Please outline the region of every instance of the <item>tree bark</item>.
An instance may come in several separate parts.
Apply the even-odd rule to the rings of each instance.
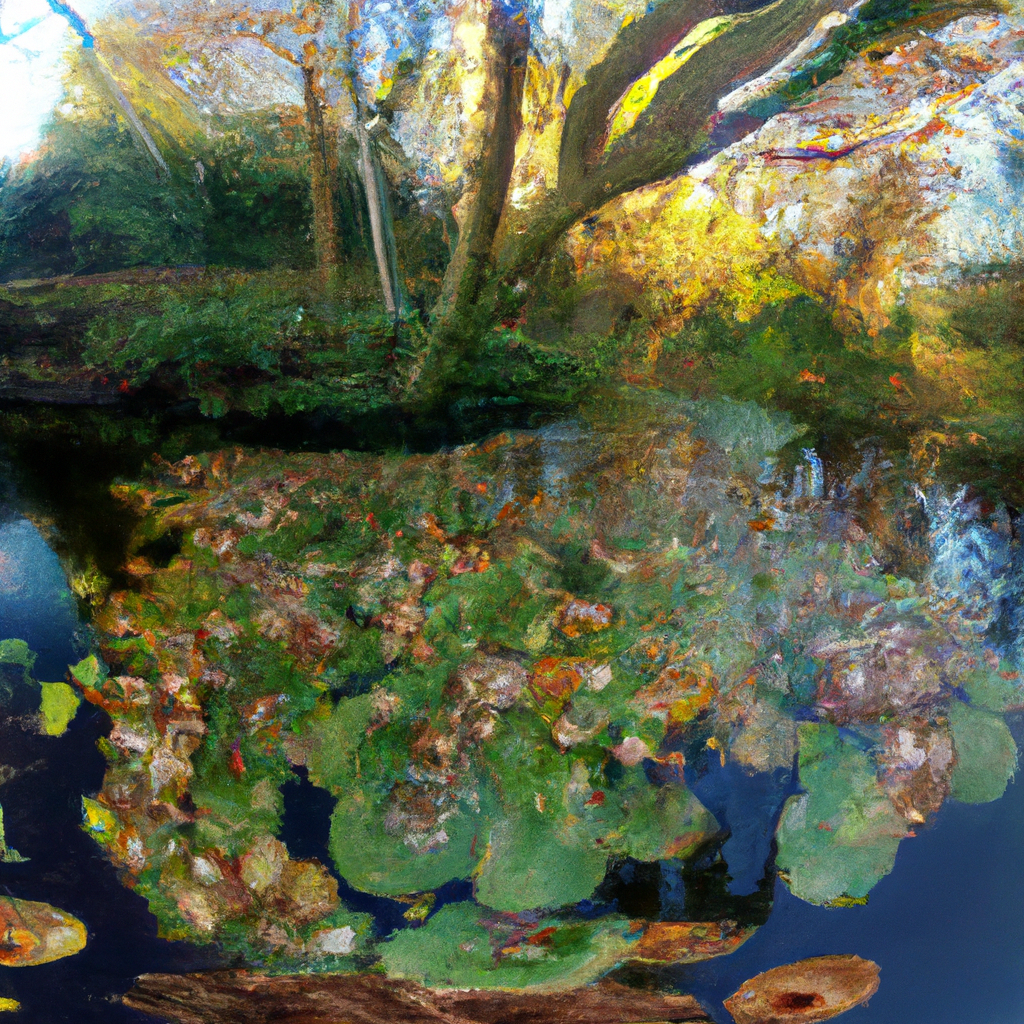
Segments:
[[[498,271],[506,279],[549,254],[555,243],[575,224],[614,198],[677,174],[707,142],[707,127],[720,101],[734,86],[763,74],[790,52],[824,15],[849,6],[849,0],[776,0],[738,18],[735,26],[697,51],[681,69],[661,83],[657,94],[629,132],[610,147],[606,145],[608,120],[615,103],[632,81],[663,56],[701,20],[737,9],[738,3],[710,3],[703,0],[674,0],[626,28],[603,61],[571,100],[561,143],[559,180],[556,189],[543,201],[531,226],[508,247]]]
[[[337,215],[334,189],[336,162],[333,146],[329,144],[324,123],[324,101],[316,70],[307,64],[301,67],[306,126],[309,138],[311,189],[313,212],[314,243],[317,268],[323,282],[327,283],[338,265]]]
[[[360,170],[368,209],[373,250],[385,305],[390,318],[395,324],[404,314],[404,298],[401,286],[390,206],[387,200],[387,183],[375,144],[364,121],[365,113],[360,104],[356,110],[356,132],[360,155]]]
[[[522,107],[530,34],[528,18],[516,18],[501,0],[492,0],[488,17],[485,49],[488,71],[484,95],[492,115],[488,133],[475,172],[475,191],[460,230],[454,254],[447,270],[435,316],[443,322],[463,316],[474,307],[493,268],[493,247],[514,169],[516,145],[522,128]]]
[[[690,996],[667,995],[631,988],[608,981],[566,992],[544,993],[497,991],[437,991],[374,974],[334,975],[264,976],[243,972],[219,972],[206,974],[142,976],[123,1000],[128,1007],[181,1024],[371,1024],[601,1024],[629,1024],[636,1021],[689,1022],[710,1023],[699,1003]]]

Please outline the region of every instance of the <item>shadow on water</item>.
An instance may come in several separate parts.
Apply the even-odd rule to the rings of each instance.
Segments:
[[[116,583],[127,582],[119,575],[135,520],[132,513],[112,497],[110,486],[120,479],[138,479],[144,466],[156,455],[173,462],[189,455],[235,445],[303,452],[361,451],[422,453],[470,442],[501,430],[535,426],[553,414],[524,404],[506,405],[489,402],[455,405],[442,414],[415,415],[393,410],[349,418],[320,413],[260,418],[235,412],[216,420],[201,416],[193,405],[147,407],[143,396],[115,412],[85,408],[64,409],[0,404],[0,502],[9,501],[28,513],[35,522],[51,526],[46,538],[65,560],[94,566]],[[16,486],[18,499],[10,497]]]

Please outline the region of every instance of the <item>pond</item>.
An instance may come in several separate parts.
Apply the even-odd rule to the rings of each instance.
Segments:
[[[81,954],[44,965],[21,968],[0,967],[0,997],[16,999],[22,1006],[21,1019],[41,1022],[110,1022],[143,1019],[116,1003],[116,997],[130,986],[134,977],[143,971],[196,969],[211,964],[213,958],[186,945],[161,941],[145,901],[122,886],[113,867],[81,827],[81,797],[100,788],[105,764],[95,742],[111,729],[104,713],[84,706],[61,738],[40,735],[23,707],[6,708],[0,718],[0,761],[12,775],[0,789],[7,841],[26,861],[0,864],[0,893],[18,898],[51,903],[77,916],[89,928],[89,943]],[[60,681],[85,649],[86,642],[61,564],[35,527],[8,503],[0,512],[0,637],[24,639],[38,656],[35,669],[38,679]]]
[[[1012,1024],[1024,1018],[1024,858],[1024,787],[1013,781],[1001,799],[975,806],[948,799],[898,847],[894,869],[874,885],[865,906],[817,907],[794,896],[775,872],[776,847],[763,823],[777,821],[788,798],[799,791],[790,770],[749,775],[705,753],[687,757],[686,783],[731,835],[698,872],[673,876],[664,865],[655,874],[627,861],[608,877],[596,896],[605,907],[640,916],[676,913],[700,903],[739,910],[761,926],[737,952],[702,963],[659,970],[660,984],[696,995],[719,1024],[730,1022],[721,1001],[760,971],[808,956],[852,952],[881,965],[881,988],[869,1004],[847,1014],[851,1024]],[[49,902],[79,917],[89,928],[89,944],[81,954],[42,967],[0,969],[0,995],[22,1003],[22,1018],[36,1022],[147,1020],[117,1002],[139,973],[208,969],[225,962],[214,950],[157,938],[157,923],[142,897],[123,886],[105,853],[82,829],[81,797],[95,795],[103,783],[105,762],[95,743],[113,727],[105,713],[84,703],[64,736],[48,738],[31,727],[26,709],[14,703],[0,717],[0,763],[13,770],[0,788],[7,842],[27,860],[0,864],[0,893]],[[95,562],[113,574],[122,558],[128,520],[104,495],[113,472],[137,473],[144,442],[130,453],[112,451],[101,473],[102,443],[74,465],[66,442],[46,443],[12,445],[17,465],[7,465],[0,486],[0,638],[23,638],[36,653],[35,678],[56,681],[88,650],[89,636],[65,573],[84,544]],[[332,800],[325,790],[311,785],[305,771],[283,787],[285,802],[279,835],[294,857],[317,857],[327,864]],[[352,909],[372,915],[381,934],[406,926],[405,904],[356,892],[342,882],[342,895]],[[571,450],[577,463],[586,456],[571,429],[545,432],[546,487],[557,484],[551,451]],[[438,889],[435,909],[469,899],[472,890],[465,881]],[[821,461],[805,457],[801,488],[820,488]],[[60,482],[63,465],[84,501],[80,513]],[[1024,720],[1009,716],[1017,742],[1024,738]],[[177,441],[179,455],[198,443],[194,438]]]

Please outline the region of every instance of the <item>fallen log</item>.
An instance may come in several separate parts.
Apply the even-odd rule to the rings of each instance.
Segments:
[[[686,1022],[712,1024],[694,997],[650,992],[607,981],[561,993],[490,991],[445,991],[425,989],[411,982],[391,980],[376,974],[265,976],[240,970],[182,975],[160,974],[143,975],[122,999],[127,1007],[179,1024],[359,1024],[591,1024],[635,1024],[639,1022]]]

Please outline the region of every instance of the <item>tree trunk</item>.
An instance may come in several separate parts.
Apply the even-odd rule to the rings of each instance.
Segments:
[[[496,991],[437,991],[373,974],[335,975],[264,976],[243,972],[220,972],[207,974],[142,976],[122,1001],[130,1008],[183,1024],[331,1024],[343,1021],[352,1024],[580,1024],[628,1024],[635,1021],[692,1022],[710,1023],[698,1002],[690,996],[668,995],[635,989],[608,981],[565,992],[544,993]]]
[[[324,101],[316,70],[305,64],[301,69],[303,80],[303,89],[306,125],[309,137],[311,189],[316,266],[323,283],[327,283],[337,268],[338,260],[337,215],[334,190],[336,162],[333,146],[328,143],[324,122]]]
[[[747,13],[734,14],[734,27],[699,49],[681,69],[661,83],[658,91],[631,131],[609,147],[605,139],[611,106],[631,80],[703,18],[743,7],[734,1],[693,3],[673,0],[629,26],[571,100],[562,137],[558,186],[541,205],[527,230],[509,243],[497,272],[506,280],[550,254],[554,245],[571,227],[617,197],[677,174],[708,141],[707,127],[722,98],[741,82],[756,78],[786,56],[825,14],[848,7],[851,0],[777,0]]]
[[[488,68],[484,97],[492,117],[475,173],[476,188],[460,231],[454,254],[447,270],[435,316],[442,322],[461,319],[476,305],[493,268],[493,248],[514,168],[516,144],[522,128],[522,107],[530,34],[528,18],[516,19],[501,0],[493,0],[488,16],[485,52]]]
[[[399,274],[390,205],[387,200],[387,184],[375,143],[364,120],[364,112],[360,104],[356,111],[356,131],[360,154],[360,170],[367,202],[374,255],[377,265],[385,307],[393,323],[397,323],[405,313],[405,304]]]

